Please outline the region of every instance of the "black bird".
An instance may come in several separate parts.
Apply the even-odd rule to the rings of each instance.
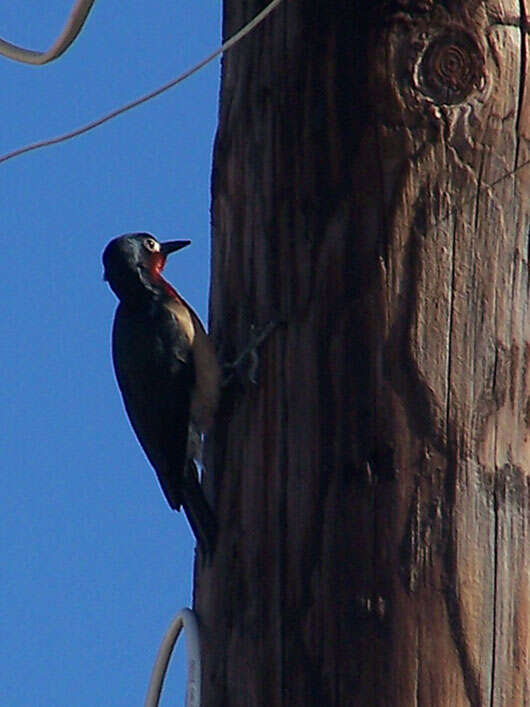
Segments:
[[[206,552],[211,552],[215,539],[216,523],[197,478],[192,440],[209,428],[212,423],[218,401],[220,372],[213,346],[196,314],[177,292],[161,275],[167,255],[189,245],[188,239],[161,243],[148,233],[122,235],[109,242],[103,254],[104,276],[120,301],[115,315],[112,338],[113,361],[117,380],[131,424],[146,454],[157,474],[159,482],[171,508],[179,510],[182,504],[198,542]]]

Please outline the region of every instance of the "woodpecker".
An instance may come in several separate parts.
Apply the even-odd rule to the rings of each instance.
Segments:
[[[112,336],[112,354],[115,372],[127,414],[138,439],[157,475],[160,485],[171,508],[177,510],[183,507],[200,546],[207,552],[211,551],[215,542],[216,522],[198,481],[192,440],[211,427],[219,397],[220,371],[213,346],[195,312],[161,274],[168,255],[190,244],[187,239],[161,243],[149,233],[119,235],[108,244],[103,253],[104,277],[119,300],[114,320]]]

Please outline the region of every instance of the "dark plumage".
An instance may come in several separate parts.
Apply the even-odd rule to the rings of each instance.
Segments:
[[[212,422],[218,398],[219,382],[219,369],[213,347],[195,313],[161,274],[167,255],[188,245],[190,241],[175,241],[160,243],[149,233],[122,235],[109,243],[103,254],[105,277],[120,301],[114,320],[112,346],[114,367],[126,410],[137,437],[155,470],[169,505],[178,510],[183,506],[196,536],[204,549],[210,551],[215,531],[215,521],[198,482],[189,444],[189,423],[199,432],[206,431]]]

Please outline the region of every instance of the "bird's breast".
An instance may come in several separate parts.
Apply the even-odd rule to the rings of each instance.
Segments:
[[[191,397],[191,420],[197,429],[202,432],[206,431],[211,427],[219,400],[220,372],[214,348],[199,319],[192,309],[179,299],[173,299],[165,305],[173,315],[186,338],[189,343],[194,367],[194,382]]]
[[[136,310],[120,305],[115,316],[113,339],[113,347],[115,363],[125,374],[136,375],[146,375],[151,371],[152,375],[168,376],[191,363],[191,355],[190,332],[178,322],[164,306],[151,310]]]
[[[190,347],[192,347],[195,339],[195,328],[189,308],[179,299],[175,298],[167,302],[164,306],[174,317],[178,327],[186,339]]]

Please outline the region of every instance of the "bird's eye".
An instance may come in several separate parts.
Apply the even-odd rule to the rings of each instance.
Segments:
[[[160,244],[152,238],[146,238],[143,242],[144,247],[151,252],[159,252],[160,250]]]

